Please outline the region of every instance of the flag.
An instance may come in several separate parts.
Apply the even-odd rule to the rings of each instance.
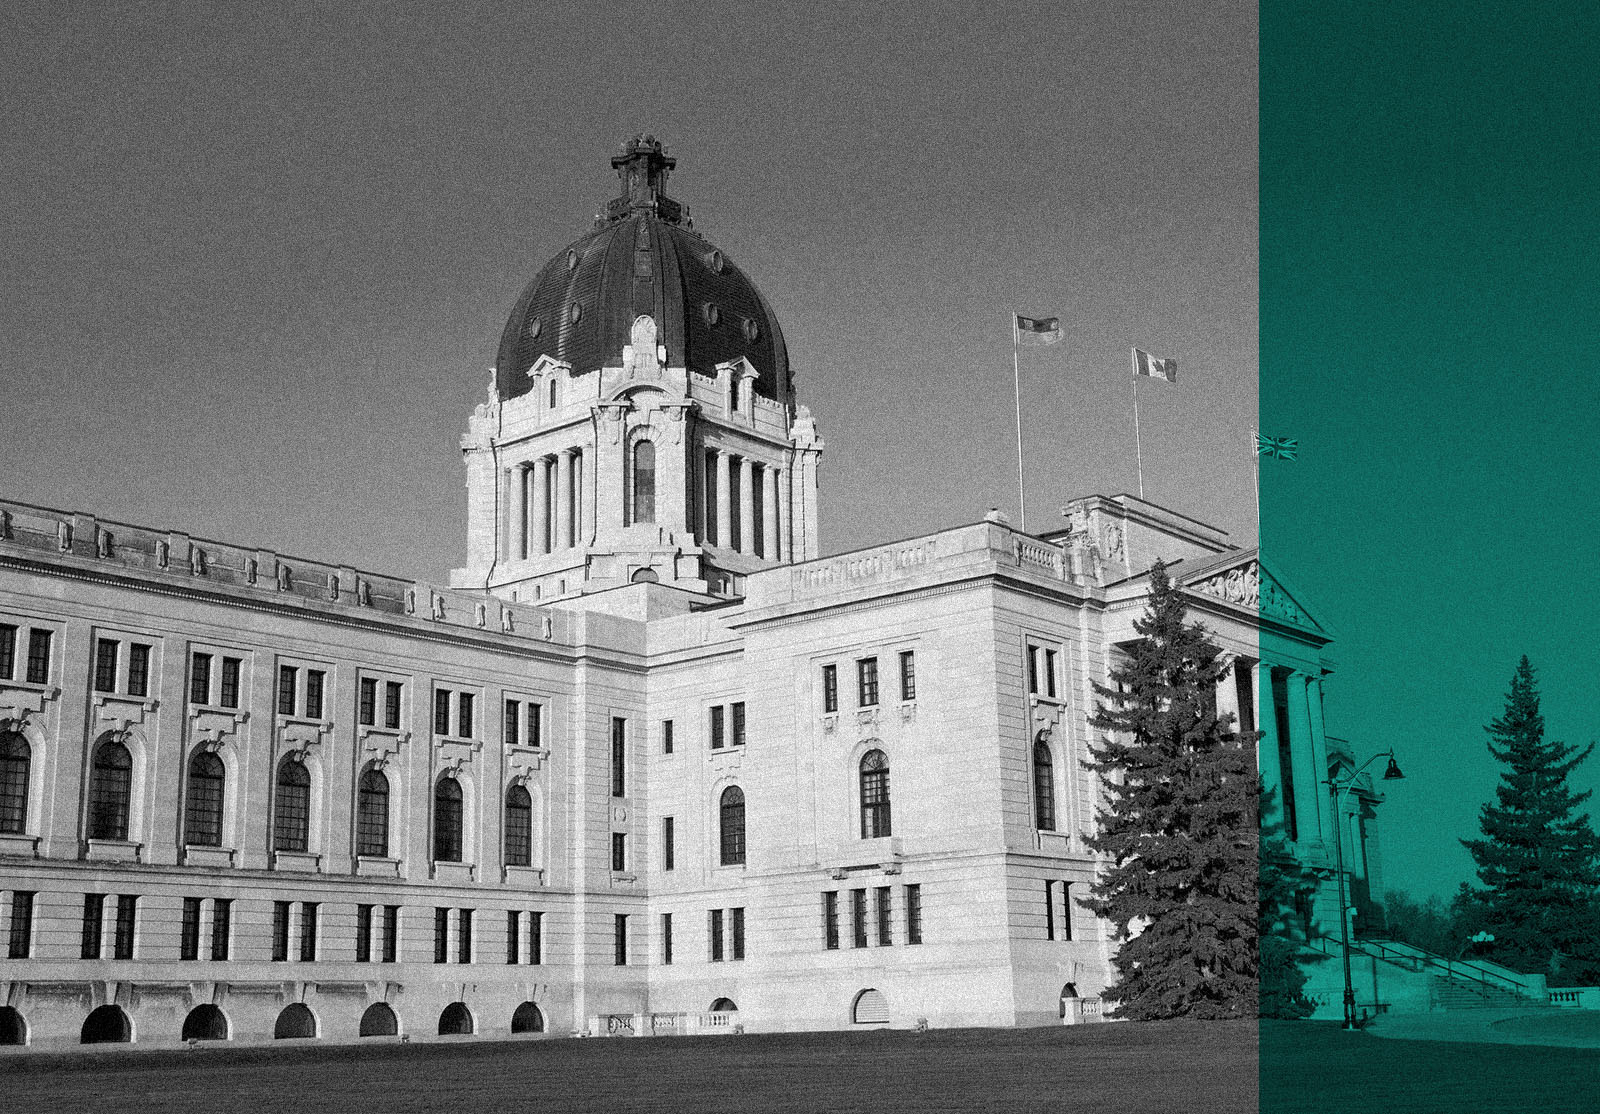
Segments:
[[[1163,359],[1155,357],[1143,350],[1135,347],[1133,351],[1133,368],[1134,376],[1158,377],[1175,384],[1177,369],[1177,359]]]
[[[1255,435],[1256,455],[1291,461],[1297,459],[1298,453],[1298,440],[1291,438],[1280,438],[1265,436],[1258,433]]]
[[[1015,318],[1015,336],[1019,343],[1035,345],[1046,345],[1055,343],[1061,339],[1063,335],[1058,317],[1040,318],[1032,318],[1017,314]]]

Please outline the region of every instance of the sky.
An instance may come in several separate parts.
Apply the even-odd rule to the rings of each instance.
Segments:
[[[618,189],[608,160],[626,136],[655,133],[679,162],[668,191],[692,209],[697,229],[756,281],[783,323],[799,390],[828,442],[820,480],[824,552],[838,552],[1018,510],[1009,314],[1062,317],[1066,341],[1020,356],[1029,528],[1052,529],[1067,498],[1137,490],[1128,353],[1134,344],[1179,361],[1179,383],[1140,386],[1146,496],[1255,543],[1252,426],[1302,440],[1302,459],[1262,469],[1266,557],[1337,633],[1327,718],[1364,755],[1393,744],[1407,774],[1383,810],[1388,882],[1417,893],[1448,893],[1471,872],[1460,846],[1495,778],[1481,741],[1521,652],[1541,668],[1551,733],[1581,742],[1595,735],[1594,595],[1581,564],[1596,539],[1594,326],[1594,68],[1580,58],[1581,10],[1490,30],[1474,5],[1265,5],[1259,47],[1255,4],[889,3],[49,4],[20,0],[0,10],[1,382],[7,415],[0,492],[23,501],[441,583],[464,556],[464,480],[458,442],[517,294]]]

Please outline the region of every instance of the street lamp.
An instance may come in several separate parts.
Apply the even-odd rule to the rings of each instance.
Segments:
[[[1345,799],[1365,769],[1380,758],[1387,757],[1389,761],[1381,779],[1387,781],[1400,780],[1404,778],[1391,749],[1372,756],[1353,771],[1342,786],[1331,780],[1326,783],[1335,788],[1335,830],[1336,866],[1339,882],[1341,944],[1344,984],[1343,1012],[1344,1016],[1343,1029],[1350,1030],[1357,1029],[1351,961],[1349,923],[1349,902],[1343,854],[1344,831],[1343,808]]]

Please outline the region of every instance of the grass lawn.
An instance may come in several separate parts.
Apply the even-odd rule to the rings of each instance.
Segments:
[[[21,1112],[164,1111],[304,1112],[409,1111],[606,1111],[873,1112],[1005,1111],[1009,1114],[1151,1114],[1168,1111],[1256,1114],[1256,1030],[1252,1024],[1149,1023],[1018,1030],[887,1031],[788,1035],[284,1048],[207,1048],[191,1051],[13,1056],[0,1060],[4,1109]]]
[[[1262,1023],[1260,1031],[1260,1114],[1337,1114],[1343,1110],[1360,1114],[1518,1114],[1525,1111],[1543,1114],[1592,1114],[1600,1109],[1600,1049],[1397,1040],[1341,1031],[1336,1023]]]

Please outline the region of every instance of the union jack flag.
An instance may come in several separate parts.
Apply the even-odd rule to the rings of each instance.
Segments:
[[[1256,433],[1255,438],[1257,455],[1292,461],[1298,457],[1298,440],[1293,438],[1282,438],[1266,436]]]

